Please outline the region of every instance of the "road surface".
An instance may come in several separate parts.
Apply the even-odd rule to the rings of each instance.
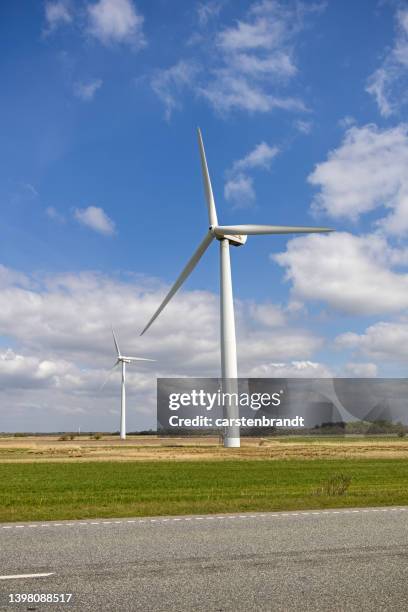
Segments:
[[[267,611],[406,611],[408,607],[408,507],[336,510],[131,519],[108,519],[15,524],[0,524],[0,610],[48,610],[176,612]],[[70,603],[9,603],[10,593],[52,594],[73,593]]]

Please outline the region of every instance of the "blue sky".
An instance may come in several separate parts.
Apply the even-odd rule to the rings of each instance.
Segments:
[[[118,380],[113,376],[102,396],[96,389],[111,361],[110,321],[134,352],[157,358],[158,366],[130,374],[131,428],[152,424],[156,375],[218,375],[218,261],[215,247],[206,255],[178,298],[142,340],[137,335],[205,233],[208,224],[200,172],[195,128],[201,125],[220,221],[227,223],[330,225],[339,231],[329,237],[251,237],[244,248],[232,249],[240,375],[275,375],[406,376],[408,252],[404,241],[408,230],[408,132],[406,124],[408,81],[408,4],[401,2],[299,2],[211,0],[207,2],[108,0],[53,0],[0,3],[2,97],[0,159],[1,172],[0,377],[0,429],[70,429],[73,421],[87,428],[114,429],[118,417]]]

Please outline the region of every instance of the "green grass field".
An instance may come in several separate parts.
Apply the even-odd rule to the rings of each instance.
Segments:
[[[266,511],[314,508],[403,505],[408,504],[408,461],[399,459],[315,459],[311,460],[240,461],[160,462],[155,461],[58,463],[0,464],[0,521],[54,520],[99,517],[151,516],[155,515],[220,513],[243,511]],[[348,492],[342,496],[316,495],[316,489],[337,472],[352,478]]]

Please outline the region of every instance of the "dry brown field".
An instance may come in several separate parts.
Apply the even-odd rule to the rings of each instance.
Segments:
[[[378,459],[408,459],[408,437],[404,438],[386,436],[366,437],[362,436],[304,437],[243,438],[241,449],[224,449],[218,438],[163,438],[155,436],[129,436],[126,441],[122,441],[116,436],[107,435],[98,440],[92,439],[88,436],[77,437],[72,440],[62,440],[56,435],[48,436],[0,437],[0,463],[67,461],[128,461],[143,460],[166,461],[189,460],[194,461],[251,459],[255,460],[308,459],[336,459],[355,458]]]

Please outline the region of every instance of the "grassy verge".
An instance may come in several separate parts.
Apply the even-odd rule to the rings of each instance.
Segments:
[[[408,505],[408,462],[403,460],[333,459],[306,460],[202,462],[106,462],[19,464],[0,464],[0,521],[54,520],[97,517],[147,516],[152,515],[274,510],[358,506]],[[316,490],[336,473],[341,473],[352,479],[348,491],[342,496],[317,495]]]

